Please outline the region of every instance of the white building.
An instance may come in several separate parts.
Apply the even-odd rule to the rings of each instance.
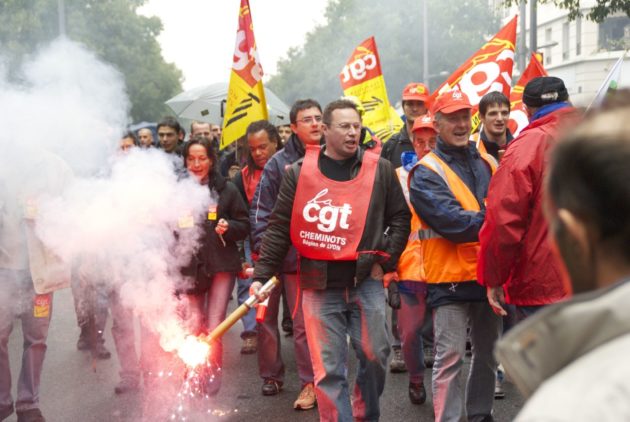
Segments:
[[[538,51],[542,52],[544,57],[544,67],[550,75],[559,77],[564,80],[574,106],[588,106],[613,65],[623,54],[625,49],[630,48],[630,19],[624,13],[609,17],[600,24],[588,20],[584,17],[572,21],[568,21],[568,11],[557,7],[552,4],[537,4],[537,37]],[[619,87],[630,87],[630,51],[625,57]],[[501,1],[497,0],[494,5],[501,10],[501,16],[504,24],[520,10],[516,5],[510,8],[500,7]],[[581,0],[582,14],[587,15],[591,7],[595,5],[596,0]],[[529,44],[530,19],[528,2],[527,9],[526,44]],[[521,32],[519,16],[518,37]]]

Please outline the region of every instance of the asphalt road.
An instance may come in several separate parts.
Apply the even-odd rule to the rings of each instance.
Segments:
[[[41,409],[48,422],[150,421],[173,420],[200,421],[216,420],[223,421],[318,421],[318,410],[296,411],[291,406],[298,395],[300,386],[295,367],[291,338],[283,339],[283,353],[287,369],[286,379],[283,391],[277,396],[265,397],[260,394],[261,381],[258,375],[256,355],[240,355],[240,323],[227,333],[224,340],[223,386],[218,395],[210,399],[181,400],[176,395],[182,383],[181,374],[173,375],[152,393],[142,391],[118,396],[114,394],[114,387],[118,381],[118,365],[108,323],[105,345],[112,351],[112,359],[92,362],[89,353],[76,350],[76,342],[79,335],[70,290],[56,292],[54,299],[53,318],[48,340],[48,350],[42,376],[41,397]],[[426,404],[419,406],[410,403],[407,396],[407,374],[388,374],[386,389],[381,399],[382,421],[430,421],[434,420],[430,396]],[[506,399],[495,401],[495,421],[509,421],[517,414],[524,401],[511,384],[506,383]],[[22,345],[20,325],[17,320],[9,344],[14,398],[21,357]],[[426,371],[425,385],[430,386],[430,371]],[[14,422],[18,419],[14,413],[7,421]],[[354,362],[351,362],[350,373],[354,373]],[[232,300],[230,310],[236,306]],[[181,413],[178,408],[181,403]]]

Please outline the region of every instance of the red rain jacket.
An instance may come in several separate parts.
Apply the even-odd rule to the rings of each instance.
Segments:
[[[575,108],[565,107],[531,122],[509,146],[489,186],[485,221],[479,233],[480,249],[477,272],[479,283],[489,287],[505,286],[506,302],[519,306],[534,306],[554,303],[570,296],[570,288],[559,259],[553,252],[548,237],[548,225],[543,214],[543,183],[551,147],[557,142],[561,128],[576,121]]]

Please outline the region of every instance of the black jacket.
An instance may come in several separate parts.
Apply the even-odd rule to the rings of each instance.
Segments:
[[[205,214],[203,217],[204,233],[200,248],[196,252],[188,265],[181,269],[182,274],[194,280],[194,286],[187,286],[187,293],[200,293],[208,289],[213,275],[220,272],[229,272],[236,273],[241,270],[241,262],[237,242],[246,238],[249,233],[249,227],[248,210],[236,186],[217,172],[213,172],[208,189],[214,189],[219,195],[216,220],[208,220]],[[221,217],[228,222],[229,228],[223,235],[225,242],[225,247],[215,230],[216,224]]]
[[[388,141],[384,143],[381,152],[381,157],[386,159],[392,163],[394,170],[402,165],[401,158],[402,153],[406,151],[414,151],[413,145],[407,133],[407,124],[406,122],[400,131],[392,136]]]
[[[371,197],[364,230],[359,246],[359,254],[356,267],[355,286],[369,276],[373,263],[380,263],[385,273],[395,270],[399,257],[407,242],[410,229],[410,220],[411,216],[395,172],[390,163],[383,159],[379,159],[373,192]],[[266,280],[277,272],[291,244],[290,233],[291,216],[297,184],[303,160],[299,160],[288,169],[282,181],[275,206],[270,218],[268,227],[262,242],[260,258],[255,267],[254,279],[261,281]],[[301,288],[322,289],[327,287],[327,261],[316,260],[300,257],[299,264],[299,278]],[[352,171],[354,178],[358,172],[365,152],[359,148],[357,161]]]

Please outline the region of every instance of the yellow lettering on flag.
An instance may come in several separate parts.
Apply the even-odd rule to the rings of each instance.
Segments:
[[[509,97],[514,59],[514,54],[516,38],[517,16],[513,17],[497,34],[452,74],[432,95],[432,100],[440,94],[453,90],[460,90],[467,95],[473,105],[472,118],[472,128],[473,132],[478,128],[480,121],[478,114],[478,104],[484,94],[493,91],[498,91]]]
[[[514,137],[515,137],[530,123],[522,99],[524,88],[529,81],[537,77],[547,76],[547,73],[536,55],[537,54],[532,54],[528,65],[515,86],[513,87],[509,97],[511,105],[510,118],[508,123],[508,127]]]
[[[356,97],[360,100],[365,112],[362,118],[363,125],[371,129],[380,140],[384,142],[403,127],[404,123],[390,104],[388,98],[384,79],[381,70],[380,61],[374,37],[370,37],[361,43],[354,51],[339,75],[344,95]]]
[[[233,63],[226,103],[226,112],[224,117],[220,149],[222,149],[234,142],[241,137],[245,135],[247,126],[254,121],[268,118],[268,114],[262,81],[263,71],[259,60],[254,36],[252,19],[248,0],[241,0],[238,25]]]

